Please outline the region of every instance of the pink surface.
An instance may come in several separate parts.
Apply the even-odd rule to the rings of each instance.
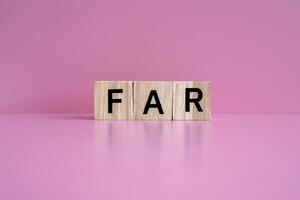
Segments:
[[[170,1],[96,0],[75,1],[71,0],[0,0],[0,112],[92,112],[92,88],[94,80],[211,80],[213,84],[213,112],[254,113],[300,113],[299,79],[300,23],[299,0],[245,1],[234,0],[220,1],[184,1],[174,0]]]
[[[165,122],[119,121],[115,122],[105,121],[94,121],[91,116],[83,115],[2,115],[0,117],[0,199],[7,200],[32,200],[39,199],[48,200],[82,199],[89,200],[94,199],[129,200],[171,199],[242,200],[247,199],[264,200],[268,199],[277,200],[287,199],[292,200],[300,199],[299,185],[300,181],[300,134],[300,115],[215,115],[211,122]]]

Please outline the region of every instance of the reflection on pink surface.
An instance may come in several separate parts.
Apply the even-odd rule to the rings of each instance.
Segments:
[[[270,199],[300,199],[300,193],[298,189],[300,182],[300,115],[216,115],[211,122],[178,122],[166,121],[162,122],[122,121],[95,121],[85,115],[10,115],[0,115],[0,199],[140,199]]]

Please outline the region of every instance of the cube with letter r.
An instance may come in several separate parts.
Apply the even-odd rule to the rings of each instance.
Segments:
[[[211,83],[208,81],[174,81],[173,84],[173,120],[211,120]]]

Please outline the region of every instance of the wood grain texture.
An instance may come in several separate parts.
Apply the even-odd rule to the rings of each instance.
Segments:
[[[94,115],[95,119],[104,120],[133,120],[133,81],[96,81],[94,85]],[[112,113],[108,113],[108,89],[123,89],[123,93],[115,93],[112,95],[114,99],[122,99],[122,103],[112,103]]]
[[[211,118],[211,83],[208,81],[176,81],[174,82],[173,83],[173,120],[210,120]],[[192,102],[190,105],[190,112],[186,112],[185,92],[186,88],[198,88],[202,90],[203,96],[200,102],[200,105],[203,111],[204,112],[199,112],[196,107]],[[197,98],[197,93],[191,93],[191,98]]]
[[[134,84],[134,119],[137,120],[172,120],[172,82],[160,81],[135,81]],[[143,114],[145,107],[146,104],[151,90],[155,90],[158,94],[159,100],[162,106],[163,114],[160,114],[158,109],[156,108],[151,108],[149,109],[147,114]],[[151,103],[151,104],[155,104],[155,100],[153,97]]]

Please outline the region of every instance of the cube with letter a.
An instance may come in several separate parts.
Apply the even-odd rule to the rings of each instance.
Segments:
[[[211,83],[208,81],[174,81],[173,84],[173,120],[211,120]]]
[[[134,120],[172,120],[172,82],[164,81],[134,81]]]
[[[96,81],[94,85],[94,114],[95,119],[104,120],[133,120],[133,81]]]

